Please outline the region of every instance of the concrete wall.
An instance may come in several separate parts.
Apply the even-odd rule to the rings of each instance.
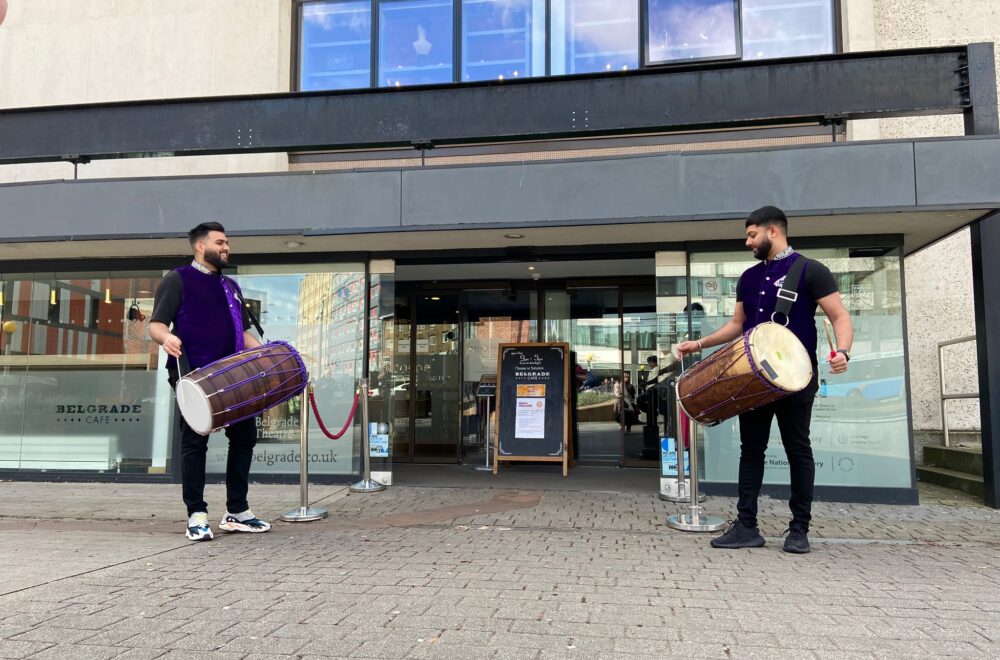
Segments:
[[[906,259],[905,268],[914,428],[920,430],[941,429],[936,341],[975,333],[974,312],[971,277],[971,253],[969,230],[963,231]],[[842,0],[846,50],[856,51],[935,46],[982,41],[1000,43],[1000,1],[988,0]],[[849,137],[854,140],[885,139],[962,135],[964,131],[961,116],[906,118],[852,122]],[[978,386],[974,343],[946,349],[946,375],[950,391],[975,392]],[[948,402],[950,428],[978,430],[980,425],[978,401]]]
[[[284,92],[290,90],[291,34],[291,0],[9,0],[8,16],[0,28],[0,108],[138,100],[143,99]],[[288,170],[286,155],[264,155],[101,161],[77,167],[78,178],[255,172]],[[50,163],[0,167],[0,182],[73,178],[75,169],[70,164]]]

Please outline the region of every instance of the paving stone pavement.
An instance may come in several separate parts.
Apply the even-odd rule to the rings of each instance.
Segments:
[[[812,555],[796,556],[781,553],[779,536],[789,517],[784,502],[763,500],[760,523],[769,543],[758,550],[724,551],[708,548],[709,535],[674,532],[664,525],[665,516],[683,509],[649,494],[392,486],[381,494],[355,495],[338,486],[313,486],[311,494],[332,512],[327,520],[304,524],[276,523],[270,534],[220,536],[211,543],[192,544],[183,539],[178,486],[145,484],[64,484],[1,482],[0,497],[0,658],[237,658],[623,658],[676,657],[735,658],[895,658],[907,653],[938,657],[1000,657],[1000,513],[944,490],[922,487],[919,507],[815,503]],[[272,520],[297,502],[297,486],[254,486],[250,495],[257,514]],[[711,514],[732,515],[733,499],[712,497],[704,505]],[[209,487],[209,505],[224,501],[223,487]]]

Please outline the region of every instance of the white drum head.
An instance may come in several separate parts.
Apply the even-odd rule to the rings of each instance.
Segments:
[[[752,357],[755,364],[762,375],[775,386],[790,392],[800,391],[808,385],[813,375],[811,362],[808,353],[799,339],[787,328],[775,323],[763,323],[752,330],[749,338]]]
[[[213,413],[208,399],[201,387],[188,378],[181,378],[177,384],[176,389],[176,394],[179,408],[184,419],[190,428],[201,435],[207,435],[211,432]]]

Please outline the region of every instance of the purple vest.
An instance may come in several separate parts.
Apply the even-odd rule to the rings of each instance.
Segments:
[[[182,340],[182,347],[192,369],[200,367],[243,350],[242,294],[237,284],[229,278],[214,273],[206,274],[189,265],[175,269],[183,281],[183,295],[175,318],[173,332]]]
[[[760,324],[771,320],[771,315],[775,310],[778,290],[794,261],[802,257],[797,252],[783,259],[769,262],[762,262],[750,268],[743,273],[739,282],[740,294],[746,319],[743,326],[744,332]],[[815,321],[817,302],[810,299],[806,283],[806,273],[809,268],[808,262],[800,278],[797,289],[798,299],[792,305],[788,320],[788,327],[800,340],[811,357],[814,367],[817,363],[817,332]],[[784,319],[778,315],[774,320],[779,323],[783,323]]]

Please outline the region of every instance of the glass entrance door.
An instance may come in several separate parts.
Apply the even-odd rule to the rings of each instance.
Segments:
[[[431,294],[422,293],[399,296],[396,308],[396,375],[393,390],[397,409],[396,438],[394,442],[394,456],[396,460],[419,462],[456,462],[458,458],[460,408],[459,333],[459,295],[454,293]]]
[[[419,462],[456,462],[460,413],[459,400],[459,299],[458,294],[418,295],[412,350],[414,369],[413,378],[415,402],[413,460]]]
[[[477,396],[478,385],[483,378],[496,378],[500,344],[537,341],[537,295],[535,291],[475,290],[463,292],[463,370],[462,393],[462,435],[461,460],[465,463],[485,463],[486,438],[495,431],[496,397],[482,398]],[[487,407],[492,421],[487,429]]]
[[[544,291],[545,305],[544,341],[567,341],[577,361],[570,369],[576,374],[576,397],[574,408],[576,434],[574,446],[574,459],[591,464],[619,465],[621,461],[622,430],[617,417],[616,386],[622,379],[621,326],[619,290],[616,286]]]
[[[622,291],[623,366],[622,382],[618,387],[619,422],[624,429],[623,446],[623,464],[627,466],[654,467],[658,465],[660,437],[664,434],[673,404],[673,372],[671,357],[657,354],[657,312],[654,291],[650,289],[627,290]]]

